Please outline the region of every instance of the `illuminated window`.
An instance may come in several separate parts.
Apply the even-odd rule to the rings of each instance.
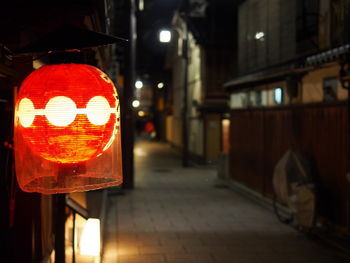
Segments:
[[[262,92],[261,90],[257,90],[255,93],[255,103],[257,106],[261,106],[262,104]]]
[[[281,88],[278,88],[274,89],[274,100],[276,104],[282,104],[283,102],[283,89]]]
[[[249,92],[244,92],[243,94],[242,92],[240,99],[241,97],[241,103],[242,107],[248,107],[249,105]]]
[[[328,102],[337,100],[337,85],[338,83],[337,78],[333,77],[329,78],[324,79],[323,83],[323,87],[324,101]]]

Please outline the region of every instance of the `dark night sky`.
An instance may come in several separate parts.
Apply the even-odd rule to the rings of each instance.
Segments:
[[[147,74],[154,72],[162,72],[164,65],[164,60],[168,44],[160,43],[158,37],[159,30],[171,27],[171,21],[175,11],[179,8],[180,4],[184,2],[184,0],[144,0],[145,10],[137,12],[138,53],[137,54],[137,71],[138,75]],[[231,33],[233,38],[235,35],[236,29],[232,27],[237,24],[233,22],[236,18],[232,7],[238,6],[243,0],[207,0],[208,5],[206,14],[212,17],[216,16],[215,28],[213,28],[214,23],[210,24],[200,23],[200,28],[205,37],[215,39],[216,42],[225,41],[228,43],[227,32]]]
[[[175,10],[178,6],[181,0],[144,0],[145,6],[144,10],[137,13],[138,48],[137,61],[137,68],[139,73],[147,73],[151,71],[161,71],[163,66],[164,56],[166,52],[167,44],[160,43],[158,37],[159,30],[163,28],[170,28],[171,20]]]

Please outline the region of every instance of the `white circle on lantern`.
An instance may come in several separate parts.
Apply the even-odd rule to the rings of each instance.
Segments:
[[[20,102],[18,108],[18,112],[17,112],[19,119],[20,122],[23,127],[30,127],[32,124],[35,118],[35,110],[33,102],[29,99],[27,98],[23,98]]]
[[[92,124],[97,125],[102,125],[106,124],[109,120],[111,112],[110,106],[109,103],[105,97],[101,96],[96,96],[92,98],[91,98],[87,104],[86,109],[86,111],[87,117]]]
[[[64,127],[69,125],[70,124],[75,120],[77,112],[77,108],[76,105],[73,100],[67,97],[63,96],[57,96],[52,98],[51,98],[46,105],[44,112],[46,117],[50,123],[56,126]]]

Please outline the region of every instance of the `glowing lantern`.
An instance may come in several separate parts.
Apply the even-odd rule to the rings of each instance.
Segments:
[[[55,193],[94,189],[121,183],[121,160],[119,116],[119,101],[116,90],[111,80],[100,70],[92,66],[80,64],[60,64],[56,65],[44,66],[33,72],[23,81],[17,98],[15,122],[15,133],[16,171],[19,184],[24,191],[48,193]]]

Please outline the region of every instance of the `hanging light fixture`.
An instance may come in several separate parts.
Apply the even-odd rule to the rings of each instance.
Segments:
[[[120,184],[122,180],[122,175],[120,131],[120,118],[119,99],[113,83],[105,73],[92,66],[81,64],[59,64],[55,65],[44,66],[33,72],[23,81],[17,98],[15,120],[15,141],[16,173],[19,184],[23,191],[46,193],[62,193],[89,190]]]

